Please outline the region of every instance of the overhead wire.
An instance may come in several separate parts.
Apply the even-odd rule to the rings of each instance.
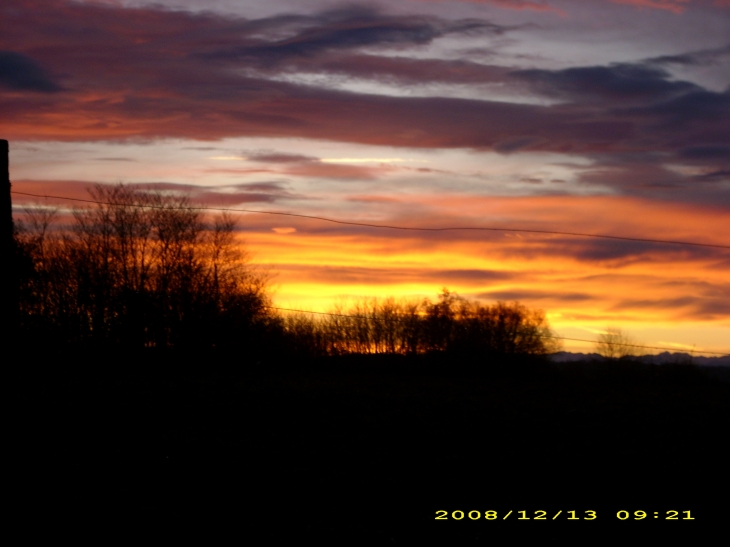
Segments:
[[[235,208],[209,207],[189,207],[161,206],[149,204],[134,204],[135,207],[158,209],[205,210],[286,216],[318,220],[337,224],[400,230],[437,232],[442,231],[470,230],[475,231],[493,231],[561,235],[631,241],[730,249],[730,245],[711,244],[695,242],[619,236],[545,230],[520,229],[499,227],[443,227],[439,228],[419,227],[414,227],[346,221],[317,216],[286,212],[254,210]],[[61,199],[70,201],[114,206],[123,205],[118,203],[62,196],[37,194],[10,190],[14,194],[42,198]],[[267,309],[322,315],[361,318],[367,318],[362,316],[321,312],[266,306]],[[622,343],[612,343],[617,346],[674,351],[678,348],[650,346]],[[539,337],[570,341],[596,343],[590,340],[543,335]],[[728,355],[718,352],[693,350],[693,352],[724,356]]]
[[[243,209],[239,208],[209,207],[182,207],[160,206],[148,204],[139,204],[134,207],[161,209],[204,210],[227,212],[235,212],[293,217],[316,220],[343,225],[407,231],[441,232],[448,231],[479,231],[506,232],[569,236],[606,239],[637,242],[679,245],[726,249],[730,249],[730,245],[705,243],[688,241],[622,236],[561,231],[499,227],[469,226],[435,227],[418,227],[348,221],[319,216],[277,211]],[[44,198],[57,199],[114,206],[123,204],[62,196],[36,194],[11,190],[13,194]]]

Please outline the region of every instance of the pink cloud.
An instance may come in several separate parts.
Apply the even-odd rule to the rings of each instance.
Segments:
[[[12,180],[12,201],[14,205],[20,206],[24,206],[37,203],[52,206],[58,206],[69,207],[74,203],[67,200],[60,201],[53,198],[41,198],[15,193],[20,192],[34,194],[44,196],[57,195],[77,199],[82,199],[86,200],[91,199],[89,191],[97,182],[89,181],[67,180]]]
[[[268,168],[208,168],[203,171],[209,173],[237,175],[266,174],[279,174],[296,176],[341,179],[371,179],[376,178],[378,173],[394,170],[392,166],[368,166],[322,163],[318,161],[312,161],[291,165],[279,166]]]
[[[223,191],[217,191],[208,187],[176,183],[142,183],[130,185],[142,191],[158,192],[168,192],[189,197],[195,205],[226,207],[250,203],[272,203],[283,198],[299,198],[277,183],[242,184],[229,186]],[[51,207],[69,208],[89,206],[85,201],[93,199],[88,191],[99,183],[90,181],[64,180],[20,180],[12,182],[12,204],[17,208],[38,204]],[[72,199],[57,199],[53,197],[35,197],[24,194],[34,194],[38,196],[59,196]]]
[[[691,0],[609,0],[615,3],[631,5],[641,8],[648,8],[666,10],[675,13],[682,13],[687,7]]]
[[[285,173],[291,175],[309,177],[352,179],[373,179],[380,173],[393,170],[391,166],[368,166],[341,164],[332,164],[317,162],[312,162],[286,168]]]

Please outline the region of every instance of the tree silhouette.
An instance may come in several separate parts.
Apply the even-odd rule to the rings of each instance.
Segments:
[[[33,266],[22,287],[21,324],[28,331],[41,330],[62,342],[80,345],[108,344],[132,348],[147,347],[170,348],[207,348],[241,344],[256,337],[254,331],[268,322],[267,278],[247,265],[247,257],[234,237],[235,224],[231,218],[223,215],[207,219],[184,198],[136,190],[122,184],[114,186],[95,186],[90,193],[96,202],[93,207],[74,211],[72,225],[67,229],[53,232],[50,228],[54,213],[40,207],[29,211],[28,224],[18,237],[20,245]]]
[[[638,355],[638,348],[634,347],[638,343],[619,328],[610,326],[606,328],[605,332],[600,334],[596,346],[596,352],[605,358],[616,359],[630,357]]]
[[[445,352],[467,357],[510,355],[522,354],[543,355],[557,351],[559,346],[542,312],[538,310],[530,310],[517,302],[509,303],[498,302],[491,306],[469,301],[444,288],[435,303],[428,299],[419,302],[389,298],[364,298],[347,307],[340,305],[333,308],[330,315],[308,316],[300,314],[286,317],[282,322],[292,345],[298,348],[310,348],[313,355],[339,355],[348,353],[371,354],[395,354],[410,355],[437,352]]]

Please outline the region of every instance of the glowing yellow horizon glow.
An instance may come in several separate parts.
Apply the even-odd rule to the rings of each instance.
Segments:
[[[659,341],[659,344],[669,346],[676,347],[679,349],[690,350],[692,350],[696,347],[686,344],[680,344],[675,342],[663,341]]]
[[[448,238],[430,239],[428,233],[372,231],[353,234],[318,232],[323,226],[303,219],[294,232],[286,233],[258,230],[247,232],[244,239],[257,264],[267,264],[273,272],[274,302],[276,306],[322,312],[331,311],[334,304],[364,297],[389,297],[434,300],[443,287],[482,303],[517,300],[531,308],[543,309],[557,335],[594,341],[611,326],[619,327],[638,344],[674,348],[700,355],[702,351],[730,353],[730,317],[723,305],[722,293],[727,291],[727,266],[723,266],[723,254],[696,252],[688,248],[656,245],[632,253],[602,254],[613,243],[574,238],[570,244],[550,236],[477,235],[453,232]],[[693,233],[697,224],[704,228],[704,241],[715,241],[726,215],[703,209],[666,204],[645,207],[636,200],[624,198],[527,198],[490,199],[489,208],[509,218],[535,211],[537,219],[549,218],[556,229],[571,229],[570,224],[591,215],[598,227],[607,212],[621,204],[619,216],[626,219],[625,230],[637,236],[700,239],[700,234]],[[593,352],[593,342],[564,342],[566,351]],[[249,216],[247,222],[266,222]],[[473,211],[481,208],[472,199]]]

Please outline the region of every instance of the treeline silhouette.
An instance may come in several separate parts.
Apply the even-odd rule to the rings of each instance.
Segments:
[[[357,301],[348,307],[336,306],[331,313],[314,316],[299,314],[285,317],[283,323],[290,340],[299,352],[322,356],[350,354],[392,354],[411,355],[435,352],[445,352],[462,356],[543,355],[557,350],[559,345],[553,336],[543,312],[539,310],[531,310],[517,302],[486,305],[464,299],[444,288],[435,303],[428,299],[420,301],[390,298],[367,298]]]
[[[337,306],[331,314],[281,314],[272,307],[267,274],[250,266],[245,252],[235,238],[235,221],[227,214],[207,216],[190,204],[187,198],[143,191],[120,184],[113,186],[97,186],[90,190],[95,205],[73,211],[71,224],[59,229],[53,226],[57,212],[40,206],[27,209],[25,221],[17,224],[16,237],[20,253],[20,334],[64,348],[174,349],[179,350],[244,349],[248,352],[317,358],[347,354],[416,354],[443,352],[465,355],[543,355],[558,349],[543,313],[515,302],[486,305],[468,301],[444,288],[437,300],[362,299],[347,307]]]

